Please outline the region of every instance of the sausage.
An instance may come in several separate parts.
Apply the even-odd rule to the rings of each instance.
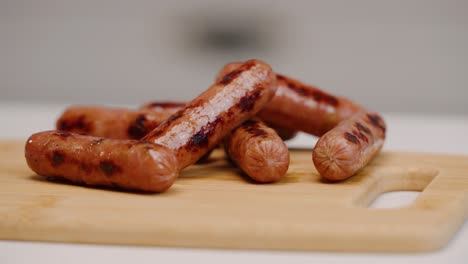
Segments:
[[[274,95],[276,90],[276,77],[269,65],[257,60],[249,60],[238,67],[233,71],[226,74],[206,91],[190,102],[185,105],[184,109],[178,111],[143,138],[143,140],[168,147],[174,151],[181,169],[191,165],[216,145],[235,128],[254,115],[268,103]]]
[[[353,175],[368,164],[380,151],[384,143],[386,130],[386,125],[383,119],[377,113],[361,112],[351,118],[344,121],[321,137],[314,148],[312,157],[315,167],[323,178],[333,181],[343,180]]]
[[[273,124],[268,122],[265,123],[271,128],[275,129],[278,134],[281,138],[283,141],[289,140],[293,138],[297,135],[297,131],[295,130],[289,129],[277,124]],[[217,74],[215,80],[219,81],[226,74],[233,71],[243,63],[240,62],[233,62],[225,65]]]
[[[130,190],[138,190],[160,192],[167,190],[172,184],[179,174],[180,170],[195,162],[216,145],[233,129],[255,114],[273,97],[276,90],[276,78],[269,65],[257,60],[250,60],[239,67],[235,72],[231,72],[177,112],[139,141],[129,140],[106,139],[80,135],[62,131],[50,131],[33,134],[26,143],[25,156],[29,167],[39,175],[57,177],[89,185],[112,186]]]
[[[73,106],[66,109],[56,122],[56,129],[69,132],[100,137],[118,139],[140,139],[156,127],[171,115],[182,109],[185,103],[179,102],[165,102],[153,101],[143,105],[137,110],[133,110],[122,108],[117,108],[93,106]],[[298,132],[276,126],[267,124],[274,129],[283,140],[288,140],[294,138]],[[207,159],[209,155],[204,158]]]
[[[85,135],[117,139],[140,139],[170,116],[174,111],[133,110],[122,108],[108,108],[92,106],[74,106],[65,110],[56,123],[56,129]]]
[[[56,129],[79,134],[114,139],[140,139],[155,128],[172,114],[178,110],[182,109],[184,104],[180,103],[162,102],[154,102],[143,105],[139,110],[133,110],[121,108],[111,108],[92,106],[75,106],[67,108],[56,122]],[[211,151],[199,159],[200,164],[206,162],[209,158]]]
[[[149,110],[158,112],[166,114],[169,112],[171,114],[181,109],[186,104],[183,102],[172,102],[170,101],[166,102],[152,101],[154,102],[149,102],[142,105],[139,109],[142,110]],[[290,130],[283,127],[271,124],[266,124],[270,127],[276,130],[277,134],[284,140],[289,140],[293,138],[297,135],[297,131]],[[237,67],[243,63],[233,63],[229,64],[217,75],[216,80],[222,78],[222,73],[226,74],[232,71],[234,66]]]
[[[226,152],[231,159],[240,168],[251,178],[258,182],[266,183],[279,181],[287,172],[289,165],[289,152],[287,147],[275,131],[258,119],[251,119],[244,122],[229,135],[224,141]]]
[[[258,117],[268,124],[275,127],[279,127],[293,131],[302,131],[317,136],[321,136],[342,121],[347,119],[359,111],[363,111],[363,107],[343,97],[335,96],[325,92],[316,87],[305,84],[299,81],[276,73],[278,86],[276,93],[274,97],[267,106],[258,113]],[[236,62],[226,64],[218,75],[235,69],[240,65]]]
[[[39,175],[48,176],[65,179],[75,183],[79,183],[94,186],[101,186],[116,187],[129,190],[138,190],[152,192],[163,192],[171,186],[178,175],[177,161],[172,151],[162,146],[142,141],[130,140],[116,140],[87,136],[61,131],[47,131],[34,134],[27,140],[25,148],[25,156],[29,167]]]
[[[363,111],[362,107],[345,98],[331,95],[313,86],[307,85],[283,75],[277,74],[278,88],[274,98],[258,115],[262,119],[269,123],[290,129],[302,131],[317,136],[321,136],[342,121],[347,119],[359,111]]]

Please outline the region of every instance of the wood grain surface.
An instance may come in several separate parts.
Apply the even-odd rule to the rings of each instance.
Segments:
[[[383,153],[369,166],[358,175],[340,183],[329,183],[321,181],[312,163],[310,150],[291,150],[291,165],[287,175],[282,181],[274,184],[255,184],[224,160],[222,151],[216,151],[207,164],[192,166],[185,171],[170,190],[162,194],[127,193],[108,189],[92,188],[48,180],[34,174],[26,165],[23,152],[24,142],[4,142],[0,143],[0,239],[81,243],[210,248],[288,250],[387,252],[414,252],[435,250],[444,246],[462,225],[468,213],[468,156],[404,153]],[[410,207],[391,209],[371,209],[366,207],[381,193],[394,190],[421,190],[422,192]]]

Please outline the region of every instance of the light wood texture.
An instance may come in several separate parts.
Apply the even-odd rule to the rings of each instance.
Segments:
[[[130,193],[86,187],[48,181],[30,171],[23,158],[23,142],[0,142],[0,239],[109,244],[248,249],[350,251],[411,252],[435,250],[445,245],[463,223],[468,211],[468,157],[462,156],[398,153],[383,153],[369,166],[358,175],[340,183],[327,183],[320,181],[311,160],[311,151],[291,150],[291,165],[286,178],[277,184],[256,184],[243,177],[223,159],[221,151],[216,152],[209,164],[193,166],[186,170],[170,190],[162,194],[148,194]],[[370,209],[366,207],[380,193],[393,190],[423,190],[413,205],[405,208],[389,209]]]

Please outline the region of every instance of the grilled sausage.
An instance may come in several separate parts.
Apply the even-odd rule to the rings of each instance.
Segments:
[[[275,131],[275,130],[267,126],[258,119],[251,119],[246,121],[232,132],[225,140],[225,148],[226,152],[231,159],[240,168],[251,178],[256,181],[262,183],[279,181],[287,172],[289,165],[289,152],[287,147]]]
[[[29,167],[39,175],[56,177],[83,184],[95,186],[105,186],[116,187],[129,190],[137,190],[153,192],[162,192],[170,187],[178,175],[176,158],[172,151],[162,146],[146,142],[133,140],[114,140],[80,135],[62,131],[47,131],[34,134],[28,139],[25,148],[25,156]]]
[[[347,119],[356,113],[363,110],[363,107],[345,98],[332,95],[323,91],[318,88],[293,79],[277,73],[278,88],[274,98],[257,114],[261,119],[268,124],[274,127],[279,127],[293,131],[302,131],[317,136],[321,136],[342,121]],[[224,73],[234,70],[240,64],[237,62],[226,64],[219,74],[217,78]]]
[[[117,139],[140,139],[170,116],[174,111],[169,110],[165,111],[141,110],[137,111],[123,108],[110,108],[91,106],[74,106],[65,110],[56,123],[56,129],[64,131],[93,136]]]
[[[67,108],[57,121],[56,126],[57,130],[65,131],[85,135],[114,139],[140,139],[155,128],[172,114],[178,110],[182,109],[184,104],[165,102],[152,102],[141,107],[141,110],[133,110],[121,108],[111,108],[92,106],[76,106]],[[211,152],[209,152],[202,157],[198,162],[203,163],[207,161]]]
[[[269,123],[267,121],[267,125],[272,128],[276,130],[277,134],[281,137],[281,139],[285,141],[293,138],[297,135],[297,131],[287,128],[281,126],[281,125]],[[217,74],[215,80],[219,81],[219,80],[223,78],[224,75],[231,72],[241,65],[241,62],[233,62],[225,65]]]
[[[170,113],[171,114],[181,109],[186,104],[182,102],[164,102],[154,101],[146,103],[140,107],[140,110],[149,110],[157,112],[166,114]],[[270,124],[266,124],[270,127],[277,131],[276,132],[281,138],[283,140],[289,140],[293,138],[297,135],[297,131],[290,130],[280,126]],[[235,63],[229,64],[217,75],[216,80],[218,80],[222,77],[221,73],[227,74],[232,71],[233,67],[238,67],[241,63]]]
[[[160,192],[168,189],[178,175],[180,170],[195,162],[217,144],[236,127],[259,111],[274,95],[276,88],[276,78],[268,64],[255,60],[250,60],[243,64],[234,72],[229,73],[222,79],[189,103],[181,110],[172,115],[164,122],[144,137],[141,141],[106,139],[79,135],[61,131],[51,131],[34,134],[28,140],[25,147],[25,156],[30,168],[40,175],[59,177],[75,182],[92,185],[115,186],[126,189]]]
[[[313,161],[316,168],[322,177],[334,181],[343,180],[353,175],[368,164],[380,151],[383,145],[385,137],[386,127],[384,120],[377,113],[360,112],[348,120],[344,121],[321,137],[317,143],[313,151]]]
[[[257,60],[249,60],[224,76],[207,90],[190,102],[181,110],[177,112],[154,130],[145,136],[143,140],[166,146],[174,151],[178,160],[181,169],[193,163],[214,147],[237,126],[254,115],[270,101],[276,90],[276,78],[269,65]]]

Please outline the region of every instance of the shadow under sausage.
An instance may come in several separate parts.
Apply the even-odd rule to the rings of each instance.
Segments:
[[[87,189],[102,190],[114,192],[119,193],[133,194],[142,195],[159,195],[171,193],[176,192],[175,188],[170,188],[166,191],[161,193],[148,191],[134,190],[124,189],[116,185],[112,186],[90,185],[85,185],[87,184],[73,182],[59,177],[47,176],[41,176],[36,174],[28,177],[29,179],[46,183],[60,185],[65,185],[85,188]]]

